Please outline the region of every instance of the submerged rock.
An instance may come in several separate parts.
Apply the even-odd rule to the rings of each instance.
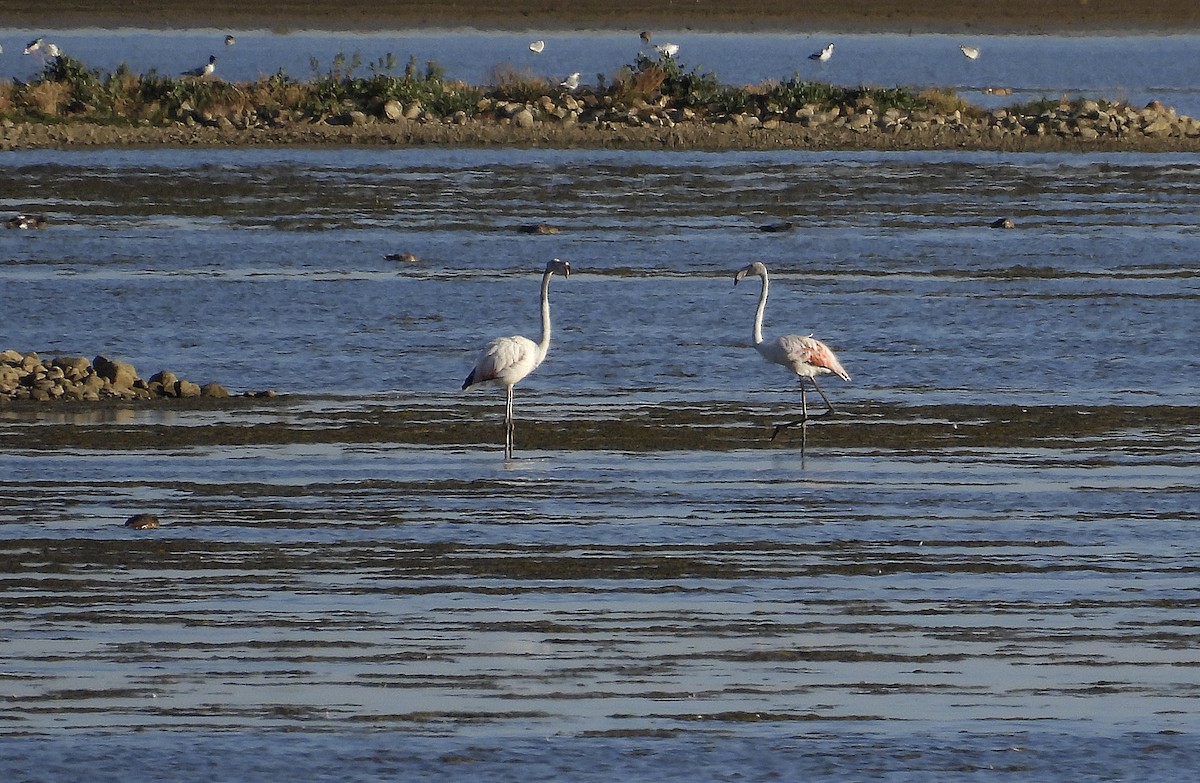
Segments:
[[[158,518],[152,514],[144,513],[139,513],[130,517],[124,522],[124,526],[135,530],[157,529],[161,526]]]

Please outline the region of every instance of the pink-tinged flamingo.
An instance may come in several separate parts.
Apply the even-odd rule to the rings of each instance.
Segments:
[[[569,263],[554,259],[546,264],[541,283],[541,312],[542,334],[539,344],[523,336],[504,337],[493,340],[482,352],[474,368],[462,384],[462,389],[467,390],[483,385],[503,386],[506,390],[505,441],[505,459],[512,459],[514,445],[513,386],[531,373],[543,362],[549,349],[551,338],[551,321],[548,294],[550,279],[556,273],[568,278],[570,271]]]
[[[822,374],[833,374],[847,381],[852,380],[832,350],[822,342],[811,336],[785,335],[765,341],[762,334],[762,325],[768,293],[769,281],[767,269],[761,262],[754,262],[737,272],[734,279],[735,285],[750,274],[758,275],[762,283],[753,329],[753,339],[755,347],[765,360],[789,368],[800,378],[802,402],[802,417],[797,421],[776,425],[771,440],[775,438],[782,430],[797,424],[806,425],[809,419],[834,413],[834,407],[816,381],[816,376]],[[809,380],[827,405],[827,411],[810,417],[807,410],[805,379]]]

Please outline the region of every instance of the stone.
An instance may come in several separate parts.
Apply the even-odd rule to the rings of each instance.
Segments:
[[[74,381],[78,381],[82,379],[92,372],[92,367],[91,362],[84,357],[57,357],[52,360],[52,366],[59,368],[63,371],[65,377]]]
[[[117,360],[111,360],[103,356],[97,356],[92,363],[97,374],[111,383],[116,388],[128,388],[133,386],[134,382],[138,380],[137,372],[133,365]]]
[[[1173,122],[1168,116],[1158,116],[1143,128],[1143,133],[1148,136],[1165,136],[1170,134],[1173,128]]]
[[[182,398],[193,398],[201,396],[201,387],[197,384],[193,382],[184,380],[180,380],[175,383],[174,391],[176,396]]]
[[[163,387],[173,387],[175,383],[180,379],[172,372],[163,370],[152,375],[149,380],[149,384],[159,384]]]
[[[532,112],[527,108],[523,108],[513,116],[513,120],[516,125],[521,128],[531,128],[535,125],[535,120]]]
[[[124,522],[124,526],[135,530],[157,529],[161,526],[158,518],[152,514],[144,513],[139,513],[130,517]]]
[[[216,383],[208,383],[201,387],[201,395],[208,398],[227,398],[231,396],[229,392],[223,385]]]

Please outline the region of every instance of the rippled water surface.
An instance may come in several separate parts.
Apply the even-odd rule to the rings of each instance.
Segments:
[[[0,159],[0,210],[47,213],[45,232],[0,231],[2,344],[47,355],[107,355],[202,382],[281,391],[279,399],[167,405],[0,405],[0,764],[12,780],[159,779],[168,768],[206,779],[236,779],[294,768],[312,779],[638,779],[1191,780],[1200,754],[1198,587],[1200,258],[1200,165],[1192,156],[924,154],[722,154],[444,150],[161,150],[11,153]],[[797,384],[748,347],[758,281],[733,285],[733,271],[755,259],[773,270],[766,333],[814,332],[836,350],[854,379],[822,382],[839,412],[769,441],[772,424],[796,417]],[[487,338],[516,331],[536,338],[538,273],[551,256],[570,260],[573,274],[550,285],[556,338],[546,363],[517,389],[517,459],[502,460],[502,394],[457,390]],[[132,532],[120,523],[138,511],[159,515],[162,529]],[[549,236],[517,231],[536,222],[560,229]]]

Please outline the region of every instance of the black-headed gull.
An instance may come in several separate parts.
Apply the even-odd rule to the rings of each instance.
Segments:
[[[216,59],[215,55],[210,55],[208,62],[204,65],[194,69],[185,72],[181,75],[185,76],[200,77],[206,77],[212,75],[215,70]]]
[[[831,42],[818,52],[809,55],[809,59],[823,62],[827,62],[832,56],[835,47],[834,43]]]

